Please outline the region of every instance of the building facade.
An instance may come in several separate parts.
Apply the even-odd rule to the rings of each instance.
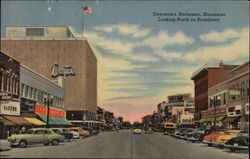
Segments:
[[[32,29],[34,27],[20,27],[15,29],[18,31],[14,34],[10,27],[6,29],[6,38],[1,38],[1,49],[7,52],[28,67],[34,70],[49,79],[54,80],[57,75],[62,75],[66,72],[73,72],[75,73],[65,77],[65,108],[67,111],[67,119],[72,120],[95,120],[95,117],[97,109],[97,60],[86,38],[73,38],[67,29],[52,27],[40,27]],[[51,68],[56,65],[56,70],[54,68],[52,73]],[[26,31],[26,33],[21,33]]]
[[[204,65],[196,71],[193,74],[191,78],[194,82],[195,105],[195,121],[199,121],[201,118],[201,111],[207,110],[208,108],[208,89],[216,85],[217,84],[222,82],[228,79],[228,72],[238,66],[236,65],[224,65],[222,61],[219,63],[208,63]]]

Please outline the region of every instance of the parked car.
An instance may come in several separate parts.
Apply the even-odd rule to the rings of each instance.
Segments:
[[[74,131],[70,130],[70,131],[73,135],[73,139],[79,139],[80,138],[80,134],[76,131]]]
[[[7,139],[0,139],[0,152],[3,151],[8,151],[12,149],[11,146],[10,140],[9,142]]]
[[[202,142],[205,144],[207,144],[209,146],[213,146],[213,145],[215,141],[219,136],[223,135],[226,130],[222,129],[218,130],[216,130],[205,136],[204,137]]]
[[[90,135],[89,131],[83,130],[82,128],[78,127],[71,127],[67,129],[69,129],[69,130],[78,132],[79,134],[79,138],[84,138],[89,136]]]
[[[96,135],[100,132],[99,131],[92,129],[94,128],[88,127],[81,127],[82,129],[90,132],[90,135]]]
[[[232,138],[236,137],[238,135],[242,132],[245,132],[241,130],[230,130],[226,131],[223,135],[218,136],[218,139],[217,137],[214,144],[218,146],[219,148],[223,148],[226,141],[231,139]]]
[[[240,135],[238,136],[237,136],[226,141],[224,146],[230,149],[230,151],[234,152],[238,149],[247,149],[245,150],[249,149],[249,135],[246,136]]]
[[[25,148],[27,145],[32,144],[40,144],[49,145],[50,143],[53,145],[57,145],[60,143],[58,142],[63,142],[65,139],[65,137],[52,131],[51,129],[43,128],[32,128],[27,131],[26,134],[19,134],[10,136],[8,139],[11,143],[11,145],[17,145],[21,148]]]
[[[72,138],[73,140],[73,134],[69,129],[61,128],[49,128],[52,130],[56,133],[63,135],[65,137],[66,141],[71,141]]]
[[[192,141],[193,142],[200,141],[200,143],[203,139],[205,135],[205,130],[196,130],[192,132],[191,132],[189,137],[186,139]]]
[[[139,128],[135,128],[134,130],[133,128],[133,134],[141,134],[142,132],[143,131]]]
[[[191,129],[189,128],[187,129],[180,133],[180,134],[179,138],[184,139],[186,139],[189,132],[190,133],[194,131],[194,129]]]
[[[145,129],[145,134],[153,134],[153,131],[151,127],[149,127]]]

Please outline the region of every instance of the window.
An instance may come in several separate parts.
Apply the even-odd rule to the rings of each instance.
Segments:
[[[28,97],[28,91],[29,87],[25,85],[24,86],[24,97]]]
[[[44,28],[26,28],[26,36],[44,36]]]
[[[228,112],[234,112],[235,111],[235,107],[229,107],[228,110]]]
[[[52,132],[48,130],[44,130],[44,133],[47,134],[52,134]]]
[[[241,114],[241,110],[236,110],[236,112],[235,110],[236,114]]]
[[[35,134],[39,134],[37,135],[43,134],[43,130],[37,130],[33,133]]]
[[[33,130],[29,130],[25,133],[28,134],[33,134],[34,131]]]
[[[247,80],[246,85],[246,92],[247,90],[246,94],[248,97],[250,93],[249,90],[249,80]]]

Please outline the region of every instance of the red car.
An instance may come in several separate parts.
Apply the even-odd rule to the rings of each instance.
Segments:
[[[224,129],[220,129],[222,130],[216,130],[211,133],[211,134],[204,136],[203,141],[202,142],[206,144],[208,144],[208,146],[212,146],[215,141],[217,138],[218,137],[221,135],[225,135],[224,134],[226,130]]]

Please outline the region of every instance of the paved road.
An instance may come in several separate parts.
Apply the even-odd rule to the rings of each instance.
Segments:
[[[0,157],[1,158],[9,157],[14,158],[82,158],[155,158],[178,159],[248,159],[248,153],[243,151],[234,153],[229,152],[229,150],[225,149],[222,150],[215,147],[207,147],[206,145],[199,143],[192,143],[182,140],[173,138],[170,136],[165,136],[160,133],[148,134],[134,135],[130,133],[130,131],[123,130],[118,132],[104,132],[96,136],[91,137],[71,142],[66,143],[62,143],[57,146],[50,146],[36,145],[30,146],[26,148],[13,148],[11,151],[1,152]]]

